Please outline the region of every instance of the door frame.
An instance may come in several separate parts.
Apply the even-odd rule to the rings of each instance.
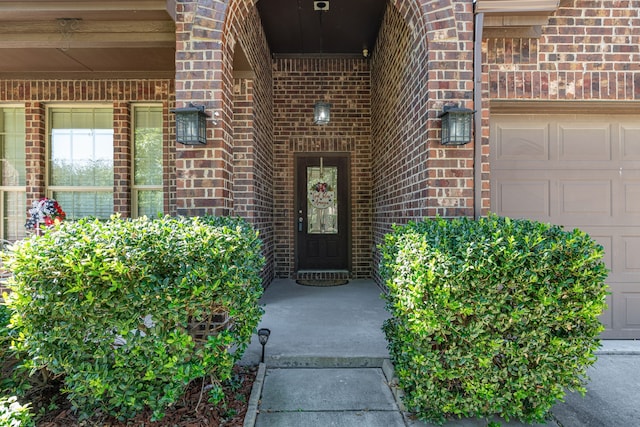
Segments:
[[[352,185],[351,176],[351,169],[352,165],[350,152],[298,152],[294,154],[294,165],[293,176],[294,180],[293,217],[293,222],[292,227],[294,235],[294,273],[299,272],[299,243],[298,220],[298,207],[300,204],[298,186],[298,160],[302,158],[342,158],[346,159],[347,166],[343,180],[346,180],[347,184],[346,194],[347,204],[346,214],[347,218],[345,222],[347,229],[347,270],[350,274],[352,270],[352,261],[353,257],[352,250],[352,208],[351,203],[352,199],[351,192]],[[328,269],[329,270],[316,270],[319,271],[336,271]]]

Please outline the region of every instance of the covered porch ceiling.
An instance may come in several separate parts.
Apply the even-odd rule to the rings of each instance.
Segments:
[[[85,76],[104,76],[132,77],[173,78],[175,74],[175,0],[69,0],[65,1],[49,0],[0,1],[0,78],[51,78]]]
[[[1,0],[0,8],[0,78],[175,78],[175,26],[176,0]],[[349,56],[362,57],[365,49],[372,53],[386,6],[388,0],[258,0],[256,4],[272,54],[276,56],[304,55]],[[559,7],[560,0],[476,0],[476,10],[489,15],[484,26],[530,25],[531,17],[548,16]],[[235,65],[245,71],[249,66],[246,61],[237,60]]]
[[[259,12],[272,53],[277,56],[314,54],[315,55],[339,55],[362,56],[364,48],[370,53],[373,49],[385,10],[387,0],[259,0],[256,5]]]

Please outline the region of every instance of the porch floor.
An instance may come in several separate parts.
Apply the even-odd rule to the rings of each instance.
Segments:
[[[388,318],[388,313],[385,311],[380,289],[372,279],[360,279],[350,280],[348,284],[340,286],[322,287],[302,286],[289,279],[275,279],[266,290],[260,302],[265,311],[258,328],[268,328],[271,332],[269,340],[265,347],[265,363],[271,367],[349,367],[382,366],[383,360],[389,357],[386,340],[381,329],[384,320]],[[260,362],[261,347],[255,334],[241,361],[242,364],[256,364]]]

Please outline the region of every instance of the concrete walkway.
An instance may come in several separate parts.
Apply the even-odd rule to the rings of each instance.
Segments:
[[[272,334],[265,348],[265,363],[260,366],[244,427],[330,426],[341,427],[423,427],[429,425],[412,419],[402,408],[394,383],[393,372],[381,327],[387,316],[379,289],[372,280],[354,280],[343,286],[321,288],[301,286],[290,280],[275,280],[267,290],[261,301],[266,311],[258,328],[269,328]],[[568,427],[580,426],[595,427],[640,426],[640,341],[605,341],[597,363],[589,372],[591,378],[585,398],[576,393],[568,393],[565,403],[556,404],[547,426]],[[261,355],[261,348],[255,336],[240,363],[259,364]],[[486,426],[489,420],[465,419],[449,422],[444,426]],[[493,419],[505,426],[524,426],[528,424]]]

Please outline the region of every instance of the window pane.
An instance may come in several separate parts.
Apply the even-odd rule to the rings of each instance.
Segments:
[[[140,217],[145,215],[150,218],[156,217],[164,212],[163,205],[163,196],[162,191],[145,190],[143,191],[138,191],[137,204],[137,216]]]
[[[60,204],[70,220],[88,216],[106,219],[113,213],[114,152],[113,137],[113,111],[108,108],[53,108],[51,112],[49,175],[49,185],[53,187],[53,196]],[[55,186],[78,187],[73,190],[66,188],[62,191],[57,190]]]
[[[308,234],[338,234],[337,213],[337,183],[338,168],[334,166],[322,167],[307,167],[307,176],[308,198],[307,204],[308,214]]]
[[[24,238],[26,234],[26,230],[24,226],[26,219],[26,193],[24,188],[26,181],[25,138],[25,108],[12,108],[0,108],[0,185],[5,187],[4,191],[0,191],[0,203],[1,222],[0,237],[12,241]]]
[[[7,186],[24,186],[26,181],[25,150],[25,112],[24,108],[4,108],[0,110],[0,149],[1,161],[0,165],[1,175],[1,181],[0,185]]]
[[[26,193],[22,191],[9,191],[4,193],[3,222],[3,228],[4,232],[3,237],[4,239],[13,241],[25,238],[26,232],[25,226],[27,209],[26,206]]]
[[[162,107],[137,107],[135,111],[134,124],[135,128],[134,139],[134,185],[162,185],[162,175],[163,169],[162,165],[163,153],[162,114]]]
[[[68,219],[77,219],[82,217],[93,216],[102,219],[108,219],[113,212],[113,194],[109,192],[75,192],[57,191],[53,193],[53,198],[57,200],[61,207],[65,212]]]
[[[57,186],[79,186],[83,187],[102,186],[112,187],[113,183],[113,144],[112,111],[108,109],[62,109],[52,111],[51,149],[50,170],[50,185]],[[108,121],[110,124],[109,128],[104,127]]]

